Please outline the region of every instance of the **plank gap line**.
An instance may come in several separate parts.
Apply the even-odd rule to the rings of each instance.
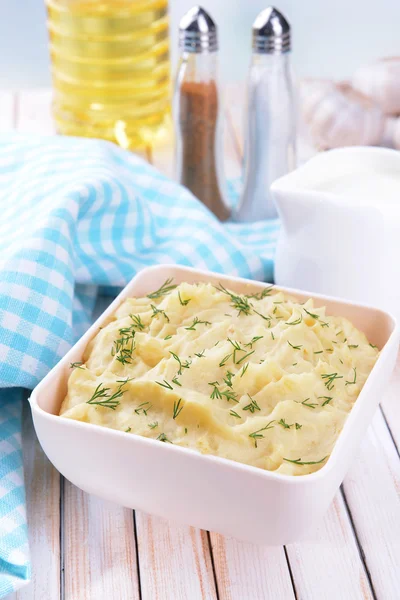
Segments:
[[[65,582],[64,571],[65,567],[64,554],[64,480],[65,482],[63,475],[60,474],[60,499],[59,503],[60,523],[59,541],[60,553],[60,600],[65,600]]]
[[[291,566],[286,546],[284,545],[283,547],[286,560],[289,573],[293,591],[294,596],[295,600],[299,599],[298,598],[295,583]]]
[[[381,405],[379,405],[379,410],[380,410],[387,428],[389,435],[399,457],[400,459],[400,452],[399,447],[398,447],[394,436],[388,420],[386,416],[385,412]]]
[[[207,531],[207,537],[211,563],[212,568],[215,587],[216,599],[220,600],[220,596],[218,586],[218,582],[216,570],[215,565],[214,557],[210,533],[211,532]]]
[[[138,539],[136,519],[136,515],[135,510],[132,511],[133,521],[133,529],[135,546],[136,556],[136,565],[138,581],[138,587],[139,599],[142,600],[141,576],[140,571],[140,561],[139,554]]]
[[[372,596],[373,596],[374,600],[378,600],[376,594],[372,580],[371,574],[367,563],[367,559],[358,535],[357,531],[350,509],[344,489],[343,484],[341,484],[340,489],[345,507],[353,533],[356,544],[360,557],[362,563],[364,567],[367,578]]]

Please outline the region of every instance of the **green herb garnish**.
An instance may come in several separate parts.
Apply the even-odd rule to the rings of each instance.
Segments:
[[[296,422],[295,421],[295,426],[296,430],[298,430],[302,428],[302,425]]]
[[[256,410],[260,411],[261,410],[256,401],[248,394],[247,394],[249,397],[251,401],[250,404],[249,404],[244,407],[243,408],[244,411],[249,411],[252,413],[256,412],[254,411]]]
[[[70,367],[71,369],[76,368],[82,369],[85,368],[81,365],[83,365],[83,362],[81,361],[77,362],[70,363]]]
[[[302,345],[300,345],[296,346],[294,345],[289,341],[286,342],[290,345],[289,346],[296,350],[300,350],[302,347]]]
[[[244,360],[255,352],[255,350],[252,350],[237,361],[236,362],[237,366],[238,365],[244,361]]]
[[[122,397],[124,390],[122,390],[124,383],[121,383],[116,392],[112,395],[108,394],[110,388],[101,387],[105,384],[100,383],[96,388],[91,398],[87,402],[88,404],[101,406],[113,410],[120,404],[118,398]]]
[[[195,353],[195,357],[196,356],[199,358],[204,357],[205,349],[203,350],[199,353]]]
[[[156,420],[155,422],[148,424],[148,427],[151,429],[153,429],[157,427],[158,426],[158,422]]]
[[[236,412],[232,410],[230,410],[230,415],[235,417],[241,419],[241,416]]]
[[[356,384],[356,380],[357,376],[356,369],[357,368],[353,367],[354,375],[354,377],[353,381],[346,381],[345,383],[346,387],[347,385],[351,385]]]
[[[278,424],[282,426],[282,427],[286,429],[290,429],[293,425],[294,424],[287,424],[284,418],[281,418],[279,422],[278,420]]]
[[[251,295],[246,295],[246,298],[251,299],[261,300],[267,296],[269,296],[274,287],[275,286],[271,285],[262,290],[262,291],[255,293]]]
[[[309,312],[307,309],[303,308],[304,311],[311,317],[316,320],[320,319],[319,318],[319,315],[318,315],[314,313]]]
[[[160,434],[156,439],[162,442],[172,443],[167,437],[165,433],[160,433]]]
[[[321,406],[323,407],[324,406],[328,404],[332,401],[333,397],[323,396],[319,396],[318,399],[324,399],[324,401]]]
[[[173,413],[173,420],[175,420],[179,415],[183,408],[183,405],[181,405],[182,401],[182,398],[179,398],[179,400],[174,402]]]
[[[290,322],[285,322],[286,325],[296,325],[301,323],[303,319],[302,315],[300,315],[300,317],[294,321]]]
[[[180,291],[178,291],[178,295],[180,303],[182,306],[186,306],[191,300],[190,298],[185,300],[182,300],[180,293]]]
[[[172,380],[172,384],[173,382],[174,384],[179,386],[182,387],[182,385],[178,380],[176,375]]]
[[[257,448],[257,440],[263,438],[264,436],[261,432],[266,430],[272,428],[272,423],[274,423],[274,420],[272,420],[264,427],[248,435],[254,440],[255,447]]]
[[[140,414],[143,412],[143,415],[144,413],[147,417],[147,411],[153,406],[148,402],[144,402],[140,404],[134,412],[139,415]]]
[[[156,383],[162,387],[172,390],[173,389],[171,385],[170,385],[164,378],[163,383],[157,381],[154,383]]]
[[[152,299],[156,299],[161,297],[169,293],[178,286],[176,285],[169,285],[172,283],[173,279],[171,278],[166,280],[162,286],[157,290],[147,295],[148,298]]]
[[[243,376],[246,372],[249,366],[249,363],[246,363],[243,367],[241,372],[240,377],[244,377]]]
[[[223,358],[219,364],[220,367],[223,367],[232,355],[233,354],[229,354],[227,355]]]
[[[334,387],[334,383],[336,379],[343,378],[343,376],[339,376],[338,373],[332,373],[330,374],[322,374],[321,376],[323,380],[324,378],[324,384],[330,392]]]
[[[167,322],[170,322],[170,320],[168,316],[164,310],[160,309],[158,309],[155,305],[151,304],[152,312],[153,310],[152,318],[157,317],[155,316],[161,315],[165,318]]]
[[[295,459],[288,459],[283,457],[283,460],[294,464],[303,465],[310,465],[319,464],[325,461],[328,457],[329,456],[325,456],[324,458],[318,461],[302,461],[301,458]]]
[[[246,296],[237,295],[232,292],[228,291],[220,282],[218,287],[217,285],[216,288],[217,290],[229,296],[231,301],[232,306],[238,311],[238,315],[242,314],[249,315],[251,310],[251,306]]]
[[[195,317],[191,326],[189,327],[185,327],[186,330],[191,330],[195,331],[195,327],[199,324],[211,325],[211,323],[207,321],[203,321],[199,319],[197,318],[199,317]]]

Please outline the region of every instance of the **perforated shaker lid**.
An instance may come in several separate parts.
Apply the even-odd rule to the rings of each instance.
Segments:
[[[282,54],[291,51],[291,29],[289,24],[285,17],[274,7],[268,7],[261,12],[256,18],[253,24],[253,30],[252,45],[254,53],[263,54]]]
[[[190,9],[181,19],[179,27],[179,46],[181,50],[194,53],[211,52],[216,52],[218,48],[217,26],[209,14],[201,7],[197,5]]]

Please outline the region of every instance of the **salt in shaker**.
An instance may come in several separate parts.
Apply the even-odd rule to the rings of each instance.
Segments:
[[[174,94],[174,116],[176,144],[175,151],[176,176],[179,182],[185,186],[200,200],[223,222],[231,214],[224,201],[222,163],[222,117],[220,109],[220,96],[218,86],[218,46],[217,27],[208,13],[199,6],[195,6],[181,19],[179,33],[179,43],[181,54]]]
[[[295,167],[296,119],[293,86],[290,65],[291,33],[289,24],[283,15],[272,6],[259,13],[253,25],[253,52],[248,81],[247,102],[247,124],[245,138],[244,186],[236,217],[237,221],[252,221],[277,217],[275,204],[270,191],[270,184],[277,178],[287,173]]]

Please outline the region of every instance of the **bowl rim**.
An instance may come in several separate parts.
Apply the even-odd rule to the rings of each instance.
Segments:
[[[273,288],[289,294],[309,295],[310,298],[337,303],[357,308],[371,310],[390,320],[391,331],[387,340],[381,349],[378,358],[366,380],[362,389],[346,419],[343,427],[325,464],[318,470],[312,473],[301,475],[290,475],[278,473],[229,459],[210,454],[203,454],[193,449],[165,443],[130,432],[128,438],[125,432],[104,426],[71,419],[63,419],[59,416],[48,412],[39,406],[38,396],[52,378],[58,375],[75,352],[78,345],[86,346],[103,321],[107,319],[126,298],[132,297],[129,291],[137,279],[144,273],[155,271],[168,271],[172,269],[177,272],[194,274],[206,278],[217,277],[226,282],[232,282],[240,284],[249,284],[262,289],[271,283],[237,277],[231,277],[222,273],[218,273],[174,264],[167,263],[143,268],[137,273],[103,312],[99,316],[88,329],[33,390],[28,398],[33,415],[51,423],[55,422],[60,426],[75,429],[88,428],[102,435],[119,437],[123,436],[126,441],[131,440],[131,444],[140,444],[153,446],[162,443],[165,452],[177,452],[189,456],[194,460],[204,461],[249,474],[270,480],[283,482],[290,485],[305,485],[326,477],[335,466],[340,449],[347,433],[352,427],[351,421],[355,420],[354,414],[358,412],[369,383],[377,368],[384,360],[383,351],[395,336],[399,334],[399,324],[394,316],[385,310],[361,303],[352,302],[339,297],[335,297],[277,285]]]

